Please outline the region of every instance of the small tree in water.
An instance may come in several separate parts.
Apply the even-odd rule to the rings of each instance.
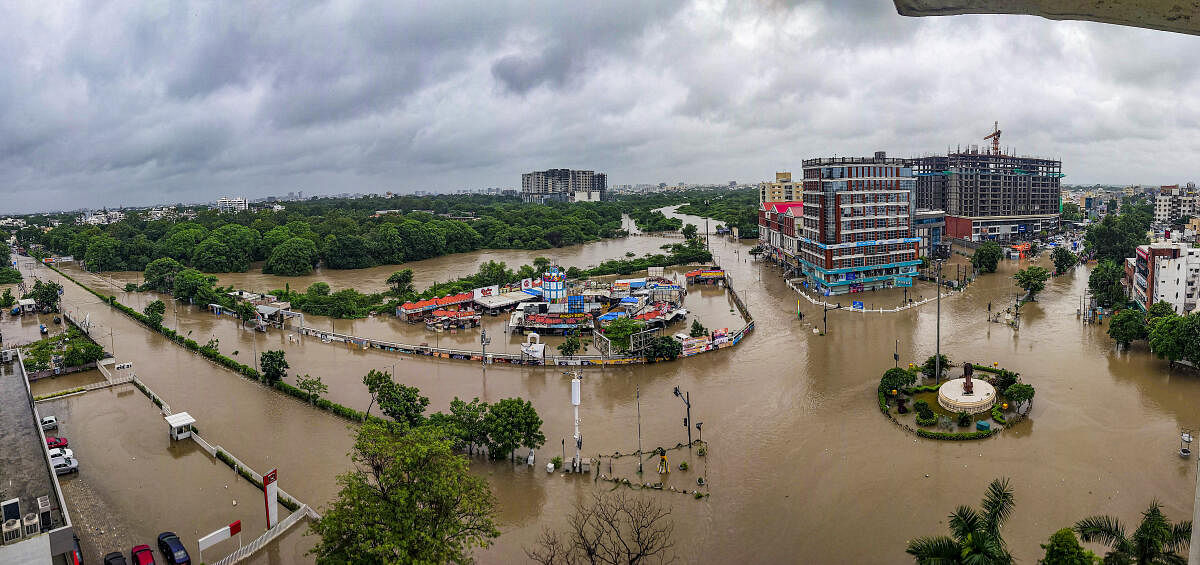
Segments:
[[[698,320],[694,319],[691,326],[690,330],[689,335],[694,338],[698,337],[702,337],[708,334],[708,330]]]
[[[589,501],[578,504],[567,520],[565,531],[544,530],[535,546],[525,548],[526,555],[533,561],[545,565],[556,564],[597,564],[618,565],[644,563],[668,563],[674,561],[673,523],[670,512],[651,497],[617,491],[606,493],[594,493]]]
[[[282,350],[273,350],[262,353],[260,363],[263,374],[267,382],[272,384],[281,380],[286,376],[286,371],[289,367]]]

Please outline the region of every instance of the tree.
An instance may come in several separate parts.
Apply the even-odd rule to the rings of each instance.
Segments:
[[[1135,247],[1145,241],[1145,234],[1153,217],[1152,208],[1148,216],[1140,210],[1131,210],[1126,213],[1108,215],[1101,221],[1090,226],[1085,235],[1085,247],[1093,253],[1099,261],[1121,262],[1127,257],[1133,256]]]
[[[673,360],[677,358],[682,352],[682,344],[677,340],[671,337],[663,336],[658,336],[652,339],[645,353],[645,357],[649,362],[653,362],[658,359]]]
[[[160,300],[155,300],[151,302],[144,308],[143,313],[147,318],[148,323],[156,329],[161,327],[165,312],[165,304]]]
[[[674,525],[671,519],[671,512],[649,496],[641,496],[622,491],[603,493],[593,493],[589,501],[578,503],[566,522],[566,530],[562,533],[546,528],[535,546],[525,549],[526,554],[532,561],[545,565],[571,565],[594,564],[617,565],[672,562],[673,537]]]
[[[573,356],[580,350],[581,346],[579,338],[574,335],[569,335],[562,344],[557,345],[557,349],[562,356]]]
[[[1132,537],[1127,536],[1124,527],[1117,518],[1109,516],[1094,516],[1078,521],[1073,528],[1084,543],[1099,543],[1111,548],[1104,558],[1104,563],[1146,565],[1176,563],[1183,565],[1187,559],[1179,553],[1184,553],[1189,546],[1193,523],[1186,520],[1173,525],[1164,515],[1158,502],[1154,501],[1142,515],[1142,520]]]
[[[211,291],[213,286],[217,282],[217,277],[203,273],[195,269],[189,268],[181,271],[174,276],[173,295],[176,299],[191,301],[204,296],[206,290]]]
[[[981,245],[974,253],[971,259],[972,265],[981,272],[990,273],[995,273],[999,261],[1003,255],[1002,248],[996,242],[988,241]]]
[[[1058,246],[1051,254],[1051,258],[1055,268],[1055,275],[1062,274],[1076,265],[1077,261],[1076,255],[1062,246]]]
[[[84,259],[89,271],[111,271],[123,269],[124,263],[121,258],[120,251],[120,242],[107,234],[101,234],[88,242]]]
[[[494,459],[506,454],[511,454],[519,447],[524,446],[534,450],[540,447],[545,443],[545,437],[541,430],[542,421],[530,402],[519,398],[507,398],[489,406],[483,424],[487,431],[489,454]]]
[[[689,223],[684,226],[682,230],[682,234],[686,240],[691,240],[696,238],[698,234],[698,230],[697,226]]]
[[[8,309],[12,307],[16,303],[16,299],[13,294],[11,288],[5,288],[3,294],[4,295],[0,295],[0,308]]]
[[[1176,362],[1185,357],[1185,351],[1186,341],[1185,336],[1189,323],[1188,316],[1181,316],[1172,314],[1157,318],[1149,333],[1149,344],[1153,352],[1160,358],[1164,358],[1172,362]]]
[[[54,311],[58,311],[58,305],[63,287],[58,282],[36,280],[30,292],[25,297],[33,299],[38,309],[43,310],[49,309]]]
[[[377,400],[379,392],[392,379],[389,372],[372,369],[363,377],[362,382],[366,386],[371,397],[371,400],[365,413],[368,417],[371,409]]]
[[[1116,313],[1111,320],[1107,331],[1108,335],[1120,345],[1126,347],[1135,340],[1147,339],[1148,333],[1145,318],[1141,311],[1135,308],[1127,308]]]
[[[1148,308],[1144,317],[1148,331],[1153,329],[1160,319],[1170,316],[1176,316],[1175,312],[1172,306],[1166,302],[1160,301],[1154,303]]]
[[[702,337],[708,334],[708,330],[700,323],[698,319],[694,319],[691,325],[689,336],[694,338],[698,337]]]
[[[1017,406],[1026,405],[1023,413],[1027,413],[1031,407],[1035,392],[1034,386],[1022,383],[1016,383],[1007,387],[1003,392],[1004,396]]]
[[[630,335],[642,330],[642,324],[633,320],[628,317],[619,317],[609,323],[604,329],[604,336],[608,338],[611,342],[612,346],[615,351],[627,351],[631,348],[630,339]]]
[[[430,417],[430,423],[441,426],[446,429],[453,432],[457,439],[455,448],[466,448],[473,454],[475,446],[481,446],[487,443],[487,428],[484,420],[489,408],[488,403],[480,401],[476,396],[468,403],[456,397],[450,403],[450,414],[436,413]]]
[[[355,465],[353,470],[337,477],[340,488],[337,496],[310,527],[320,539],[311,551],[319,564],[346,563],[461,563],[471,561],[471,548],[488,546],[499,534],[495,521],[495,500],[485,480],[469,473],[467,459],[453,452],[453,443],[444,430],[434,427],[418,428],[399,435],[387,424],[367,422],[360,428],[351,457]]]
[[[267,382],[272,384],[281,381],[286,375],[286,370],[290,367],[286,360],[284,351],[280,350],[269,350],[261,354],[260,365],[264,376]]]
[[[1101,262],[1094,268],[1089,276],[1089,287],[1101,307],[1110,307],[1125,303],[1126,299],[1124,289],[1121,283],[1124,276],[1124,271],[1117,263],[1106,260]]]
[[[1013,560],[1001,535],[1001,528],[1011,515],[1014,505],[1014,497],[1008,479],[995,479],[990,483],[978,511],[968,506],[959,506],[949,517],[950,536],[930,536],[917,538],[909,542],[906,552],[914,556],[916,562],[922,565],[953,564],[1011,564]]]
[[[328,386],[324,384],[319,376],[314,378],[307,374],[297,378],[297,387],[307,393],[309,398],[310,403],[314,403],[320,396],[328,392]]]
[[[418,427],[425,423],[424,412],[429,403],[429,398],[420,395],[419,389],[396,383],[388,374],[388,379],[378,387],[376,394],[377,401],[383,413],[397,422],[412,428]]]
[[[1019,287],[1025,290],[1029,293],[1030,299],[1033,300],[1037,293],[1041,292],[1045,286],[1045,282],[1049,279],[1050,275],[1049,271],[1043,267],[1034,265],[1020,270],[1013,277]]]
[[[318,261],[319,257],[315,243],[310,239],[299,237],[293,237],[275,247],[272,251],[263,267],[263,273],[287,276],[297,276],[309,274]]]
[[[1047,544],[1042,544],[1041,548],[1045,550],[1045,557],[1037,563],[1044,565],[1092,565],[1098,562],[1098,558],[1091,552],[1084,549],[1079,543],[1073,531],[1069,528],[1062,528],[1051,536]]]
[[[85,339],[71,341],[67,346],[63,355],[63,364],[68,367],[78,366],[98,361],[106,356],[102,346]]]
[[[174,277],[185,268],[181,263],[169,257],[164,257],[156,259],[147,264],[143,274],[144,281],[142,287],[145,290],[152,290],[160,292],[173,292]]]
[[[892,368],[887,370],[881,378],[879,388],[880,391],[888,393],[892,390],[901,390],[912,385],[916,382],[916,375],[908,370],[897,368]]]
[[[937,369],[937,355],[931,355],[924,363],[921,368],[921,372],[928,378],[940,378],[944,376],[947,369],[952,366],[951,362],[946,355],[942,354],[940,363],[941,375],[936,375]]]
[[[404,269],[395,272],[390,275],[386,281],[391,287],[392,293],[398,297],[404,297],[414,292],[413,284],[413,271],[410,269]]]
[[[240,301],[234,304],[234,311],[241,321],[241,326],[250,321],[257,318],[257,310],[255,306],[249,302],[245,301]]]

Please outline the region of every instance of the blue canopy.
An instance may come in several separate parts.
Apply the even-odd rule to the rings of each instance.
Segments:
[[[620,303],[637,303],[638,301],[639,300],[635,297],[626,297],[621,299]]]

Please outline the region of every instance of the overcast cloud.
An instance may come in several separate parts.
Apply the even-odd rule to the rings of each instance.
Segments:
[[[886,152],[909,157],[981,141],[998,119],[1004,144],[1019,153],[1062,158],[1067,182],[1170,184],[1200,179],[1200,38],[1086,22],[1056,22],[1021,16],[900,17],[889,0],[771,3],[609,1],[589,2],[337,2],[289,7],[237,2],[182,4],[31,2],[6,9],[0,37],[0,212],[214,200],[219,195],[268,196],[302,189],[306,194],[518,187],[520,172],[553,167],[588,168],[607,172],[610,184],[755,181],[771,178],[776,170],[796,170],[805,157]]]

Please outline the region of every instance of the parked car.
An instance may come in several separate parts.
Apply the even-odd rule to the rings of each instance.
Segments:
[[[186,550],[179,537],[173,532],[167,532],[159,533],[158,540],[158,546],[160,551],[164,558],[165,562],[171,565],[190,565],[190,558]]]
[[[118,552],[112,552],[104,556],[103,561],[103,565],[127,565],[127,561],[122,553]]]
[[[149,545],[141,544],[143,545],[134,546],[131,550],[131,560],[134,565],[154,565],[155,563],[152,551]]]
[[[71,473],[78,472],[78,462],[72,458],[58,458],[52,460],[54,471],[56,475],[63,475]]]
[[[43,431],[47,431],[54,430],[58,428],[58,422],[55,416],[46,416],[41,419],[41,426]]]
[[[64,448],[68,447],[68,441],[65,437],[46,436],[47,448]]]
[[[51,460],[58,458],[69,458],[74,459],[73,450],[66,448],[55,448],[53,449],[49,449],[48,453]]]

